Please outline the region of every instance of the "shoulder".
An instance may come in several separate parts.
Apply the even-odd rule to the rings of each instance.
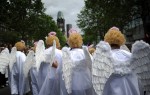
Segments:
[[[112,50],[112,54],[113,58],[120,60],[129,60],[131,57],[131,53],[125,50],[118,49],[116,50]]]
[[[18,56],[26,56],[23,52],[19,51],[17,51],[16,54]]]
[[[62,55],[62,50],[56,49],[56,54],[63,56]]]

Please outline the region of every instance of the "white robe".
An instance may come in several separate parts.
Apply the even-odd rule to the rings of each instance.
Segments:
[[[70,51],[71,59],[73,62],[74,68],[73,66],[72,81],[72,93],[69,95],[96,95],[96,94],[93,88],[92,81],[92,77],[90,69],[87,63],[86,64],[85,56],[83,50],[84,49],[75,48],[77,49],[73,49]]]
[[[10,73],[10,82],[11,94],[17,94],[22,95],[30,91],[29,82],[27,78],[26,80],[24,76],[23,75],[23,66],[26,59],[26,55],[22,52],[18,51],[16,53],[16,60],[17,58],[16,63],[14,63],[12,70]]]
[[[45,80],[40,91],[39,95],[67,95],[63,93],[67,93],[68,92],[64,91],[65,89],[66,91],[64,83],[62,79],[62,51],[57,49],[56,48],[55,55],[56,53],[55,57],[55,61],[56,59],[58,63],[58,67],[56,68],[55,68],[51,66],[48,68],[50,68],[47,75]],[[52,47],[51,47],[47,49],[46,49],[45,53],[47,56],[51,53]],[[48,60],[47,58],[46,60]]]
[[[116,49],[112,50],[112,53],[114,61],[113,65],[114,67],[114,72],[109,78],[106,83],[104,88],[103,95],[144,95],[140,93],[142,93],[142,89],[140,89],[141,85],[139,83],[141,82],[139,82],[137,77],[136,74],[133,73],[129,66],[130,66],[131,53],[127,51],[119,49]]]

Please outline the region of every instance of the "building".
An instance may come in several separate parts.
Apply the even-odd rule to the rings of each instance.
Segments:
[[[66,37],[69,37],[69,31],[72,27],[72,24],[67,24],[66,27]]]
[[[131,46],[132,44],[133,43],[137,40],[144,40],[145,39],[145,35],[143,25],[142,19],[139,17],[134,18],[131,22],[129,22],[127,26],[124,27],[123,33],[125,34],[126,40],[126,44]]]
[[[57,25],[60,30],[64,35],[65,33],[65,20],[62,12],[60,10],[57,15]]]

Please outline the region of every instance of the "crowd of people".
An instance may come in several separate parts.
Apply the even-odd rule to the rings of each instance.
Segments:
[[[34,43],[34,46],[28,50],[34,52],[34,58],[26,60],[28,56],[25,53],[25,49],[26,47],[24,42],[20,41],[13,46],[16,47],[16,54],[15,52],[16,59],[11,68],[7,67],[8,73],[8,80],[9,86],[11,90],[11,95],[26,95],[30,93],[33,95],[144,95],[145,88],[144,88],[142,83],[137,74],[129,67],[132,57],[131,51],[126,48],[120,48],[125,44],[126,40],[124,36],[121,32],[118,27],[111,27],[105,35],[104,40],[99,42],[95,48],[93,45],[87,46],[83,46],[83,40],[81,35],[75,30],[71,29],[69,32],[69,36],[66,43],[70,46],[60,48],[59,40],[55,32],[50,32],[47,36],[45,42],[46,46],[44,48],[44,41],[40,40]],[[24,67],[25,65],[29,61],[32,65]],[[26,67],[29,68],[29,73],[28,70],[23,71]],[[24,73],[25,71],[28,72],[27,77]],[[146,91],[150,91],[147,88]],[[3,76],[3,77],[6,75],[1,74]],[[1,77],[0,81],[3,80]],[[149,95],[149,92],[146,93]],[[4,50],[5,48],[1,49]]]

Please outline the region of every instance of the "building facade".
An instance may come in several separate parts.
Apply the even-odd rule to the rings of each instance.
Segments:
[[[127,26],[124,27],[123,33],[125,34],[126,38],[126,44],[131,44],[135,42],[137,40],[144,40],[145,39],[145,35],[143,25],[142,19],[140,17],[136,17],[138,18],[134,18],[131,22],[129,22]]]
[[[68,39],[69,35],[69,31],[72,27],[72,24],[67,24],[66,27],[66,36]]]
[[[60,30],[64,35],[65,33],[65,21],[63,13],[60,11],[59,11],[57,15],[57,25]]]

